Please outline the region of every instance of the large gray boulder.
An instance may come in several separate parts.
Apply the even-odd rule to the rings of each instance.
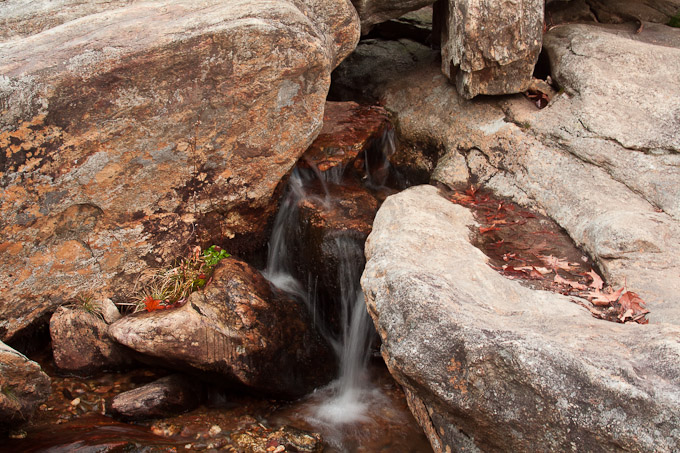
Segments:
[[[470,243],[469,234],[475,223],[470,211],[443,198],[433,186],[418,186],[388,198],[379,210],[366,245],[367,266],[361,279],[369,310],[382,340],[382,354],[393,376],[404,386],[413,413],[424,428],[436,452],[453,451],[640,451],[671,452],[680,449],[680,329],[677,324],[620,324],[594,319],[590,312],[561,295],[527,288],[506,278],[487,265],[487,257]]]
[[[18,427],[29,421],[35,411],[40,404],[47,400],[51,390],[50,379],[42,370],[38,364],[0,341],[0,433],[10,429]]]
[[[233,252],[253,250],[266,244],[265,225],[275,210],[275,193],[281,181],[319,132],[332,69],[355,48],[359,35],[359,19],[349,0],[189,1],[185,0],[98,2],[3,2],[0,15],[11,27],[0,44],[0,184],[3,196],[0,212],[2,242],[0,246],[0,338],[7,340],[44,319],[62,303],[88,291],[116,298],[131,287],[138,272],[152,263],[173,261],[195,243],[206,246],[216,242]]]
[[[679,322],[680,318],[680,227],[677,204],[680,199],[679,107],[680,87],[677,40],[680,30],[648,23],[643,34],[635,35],[627,26],[562,25],[546,34],[546,47],[553,57],[553,73],[564,90],[542,111],[522,96],[469,101],[459,96],[434,63],[434,52],[421,45],[395,42],[389,44],[361,43],[355,55],[339,68],[345,86],[364,79],[368,67],[381,68],[376,76],[382,83],[367,86],[394,115],[402,144],[394,158],[417,162],[423,170],[433,171],[432,179],[450,186],[486,185],[501,194],[535,208],[557,221],[596,261],[612,285],[626,285],[649,303],[651,321]],[[386,56],[401,53],[400,64],[390,64]],[[413,150],[422,152],[422,158],[412,158]]]

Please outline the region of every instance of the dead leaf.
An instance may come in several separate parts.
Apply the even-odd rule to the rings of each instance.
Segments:
[[[610,287],[608,292],[603,292],[599,290],[591,291],[585,294],[584,297],[588,298],[594,305],[601,306],[608,306],[617,301],[620,297],[625,287],[622,287],[618,290],[613,293]]]
[[[548,256],[540,255],[537,257],[545,264],[550,268],[554,269],[571,270],[574,263],[570,263],[564,259],[560,259],[551,255]]]
[[[593,281],[589,284],[589,286],[598,290],[602,290],[604,283],[600,276],[595,272],[591,269],[591,271],[585,274],[591,277]]]
[[[640,319],[650,311],[645,308],[645,303],[635,292],[628,291],[623,293],[618,301],[621,306],[622,313],[620,314],[619,318],[623,323],[627,318],[631,318],[631,320]]]
[[[555,283],[560,284],[567,285],[574,289],[582,290],[586,290],[588,286],[581,284],[581,283],[566,279],[562,278],[560,275],[556,273],[554,280]]]

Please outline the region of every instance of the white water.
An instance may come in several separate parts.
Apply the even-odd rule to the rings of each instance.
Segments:
[[[328,326],[317,326],[333,347],[338,359],[340,372],[338,378],[323,389],[319,389],[313,397],[314,402],[308,418],[311,423],[332,426],[367,421],[366,413],[370,408],[370,400],[367,396],[375,393],[367,377],[366,366],[372,329],[359,282],[362,269],[357,266],[358,256],[363,256],[363,246],[354,239],[340,236],[331,243],[339,262],[337,279],[340,290],[340,332],[333,334]],[[308,196],[304,188],[313,176],[321,176],[326,196],[323,204],[334,203],[326,183],[339,183],[339,177],[333,173],[327,181],[320,173],[304,172],[296,169],[291,176],[289,186],[276,218],[269,246],[267,266],[263,274],[277,287],[305,301],[314,319],[318,319],[315,294],[293,276],[289,243],[296,233],[290,229],[295,228],[297,218],[297,206],[300,200]]]

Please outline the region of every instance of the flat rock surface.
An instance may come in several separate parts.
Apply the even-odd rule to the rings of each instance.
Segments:
[[[680,418],[680,329],[674,324],[618,324],[594,319],[589,312],[562,295],[530,289],[504,277],[488,266],[486,255],[470,244],[470,229],[476,225],[469,210],[442,198],[433,186],[417,186],[387,199],[378,213],[366,246],[367,265],[361,280],[370,313],[383,340],[382,353],[392,374],[406,389],[412,409],[429,436],[435,451],[477,451],[534,451],[538,444],[543,451],[564,451],[573,447],[589,451],[676,451],[680,446],[677,428]]]
[[[265,246],[265,224],[275,211],[276,190],[285,175],[319,133],[332,69],[354,48],[359,37],[359,20],[348,0],[268,0],[254,3],[241,0],[196,2],[167,0],[156,2],[58,2],[2,3],[0,18],[27,17],[26,34],[9,35],[0,45],[0,212],[2,241],[0,245],[0,338],[7,340],[44,319],[59,305],[83,291],[96,290],[104,296],[118,297],[133,285],[137,273],[151,264],[173,261],[196,243],[206,246],[218,242],[234,253]]]

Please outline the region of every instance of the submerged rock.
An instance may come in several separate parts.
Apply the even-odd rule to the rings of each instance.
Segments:
[[[3,289],[0,317],[0,339],[7,340],[40,321],[80,291],[95,289],[110,297],[133,285],[134,276],[151,261],[167,262],[181,255],[188,245],[219,243],[233,252],[255,250],[266,242],[265,224],[275,211],[275,192],[280,182],[320,131],[331,70],[354,48],[359,37],[359,20],[349,0],[277,0],[269,2],[168,0],[157,2],[109,2],[100,6],[66,0],[62,13],[50,4],[43,15],[36,4],[4,4],[0,16],[7,14],[12,27],[0,47],[0,184],[4,197],[1,205],[0,285]]]
[[[51,390],[50,385],[50,378],[45,374],[37,363],[30,360],[20,353],[1,342],[0,344],[0,433],[10,429],[16,428],[28,422],[39,405],[47,400]]]
[[[594,319],[588,311],[561,295],[530,289],[491,270],[483,253],[469,242],[470,229],[476,225],[469,210],[443,199],[432,186],[419,186],[388,198],[379,211],[366,246],[367,265],[362,280],[370,313],[383,341],[382,354],[392,374],[406,388],[412,411],[426,431],[435,451],[534,451],[537,445],[544,451],[582,450],[587,451],[676,451],[680,446],[680,329],[674,324],[618,324]]]
[[[104,317],[115,320],[121,317],[109,299],[107,302],[92,301],[89,310],[81,306],[61,307],[52,315],[50,322],[50,333],[55,364],[60,370],[84,375],[88,375],[102,371],[118,370],[130,366],[133,361],[128,352],[123,349],[120,345],[111,339],[108,333],[108,324]],[[118,316],[113,315],[114,309]]]
[[[543,26],[544,0],[503,0],[478,1],[474,0],[443,0],[441,6],[442,34],[441,39],[442,71],[456,86],[458,91],[463,97],[470,99],[480,94],[493,95],[517,93],[527,89],[541,49]]]
[[[304,304],[288,297],[278,290],[271,288],[267,280],[254,268],[231,257],[220,261],[210,282],[203,290],[192,293],[186,304],[179,308],[142,313],[128,316],[111,325],[109,331],[117,341],[149,357],[159,359],[156,363],[197,374],[203,378],[247,388],[253,391],[283,398],[298,397],[331,380],[335,370],[334,359],[330,348],[315,330]]]
[[[203,392],[202,383],[184,376],[175,374],[160,379],[135,389],[120,394],[113,398],[110,408],[112,414],[119,417],[137,420],[166,417],[191,410],[198,406],[202,402]]]

